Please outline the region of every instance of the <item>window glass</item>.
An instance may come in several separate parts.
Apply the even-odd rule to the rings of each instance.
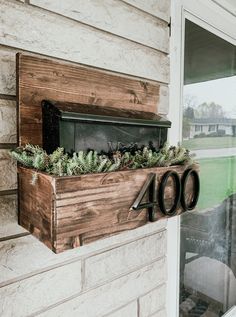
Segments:
[[[200,165],[200,179],[201,185],[200,196],[197,208],[193,211],[184,213],[181,217],[181,247],[180,270],[180,317],[221,316],[236,304],[236,66],[235,46],[218,37],[186,19],[185,30],[185,52],[183,97],[184,95],[183,114],[183,145],[191,150],[195,155],[195,159]]]

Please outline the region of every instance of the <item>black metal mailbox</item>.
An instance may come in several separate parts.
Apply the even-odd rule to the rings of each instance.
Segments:
[[[111,146],[116,147],[118,143],[124,145],[133,144],[137,144],[138,147],[147,146],[150,144],[157,149],[163,146],[167,139],[167,129],[171,126],[171,122],[157,114],[147,112],[135,111],[124,109],[119,109],[90,105],[85,105],[72,103],[47,101],[42,101],[43,127],[43,147],[49,153],[53,152],[58,147],[64,147],[66,152],[70,153],[76,151],[90,149],[105,153],[109,152]]]

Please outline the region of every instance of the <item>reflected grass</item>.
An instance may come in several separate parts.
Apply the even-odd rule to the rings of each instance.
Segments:
[[[198,205],[198,209],[204,209],[208,207],[211,207],[222,202],[225,198],[235,192],[236,192],[236,157],[232,155],[232,157],[201,159],[198,160],[200,166],[200,184],[201,186],[200,191],[200,195]]]
[[[182,143],[183,146],[191,150],[208,149],[217,149],[231,147],[236,147],[236,137],[227,136],[225,137],[215,137],[197,138],[188,140],[184,140]]]

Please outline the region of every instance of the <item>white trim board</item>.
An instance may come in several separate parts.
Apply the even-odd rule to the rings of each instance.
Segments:
[[[222,317],[235,317],[236,315],[236,306],[233,306],[229,311],[225,313]]]

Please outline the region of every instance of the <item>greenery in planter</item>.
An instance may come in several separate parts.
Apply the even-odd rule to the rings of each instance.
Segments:
[[[180,146],[169,146],[166,144],[163,148],[158,151],[151,147],[143,147],[139,149],[136,147],[132,146],[132,151],[128,151],[119,149],[107,154],[99,154],[95,151],[82,151],[75,153],[71,156],[64,152],[64,148],[59,148],[49,155],[44,150],[38,146],[28,144],[24,147],[19,147],[11,151],[11,156],[24,166],[28,167],[54,175],[61,176],[70,175],[78,175],[91,173],[110,172],[118,170],[122,170],[135,169],[149,167],[159,167],[175,165],[189,164],[193,163],[193,161],[188,150]],[[36,180],[32,180],[33,183]]]

